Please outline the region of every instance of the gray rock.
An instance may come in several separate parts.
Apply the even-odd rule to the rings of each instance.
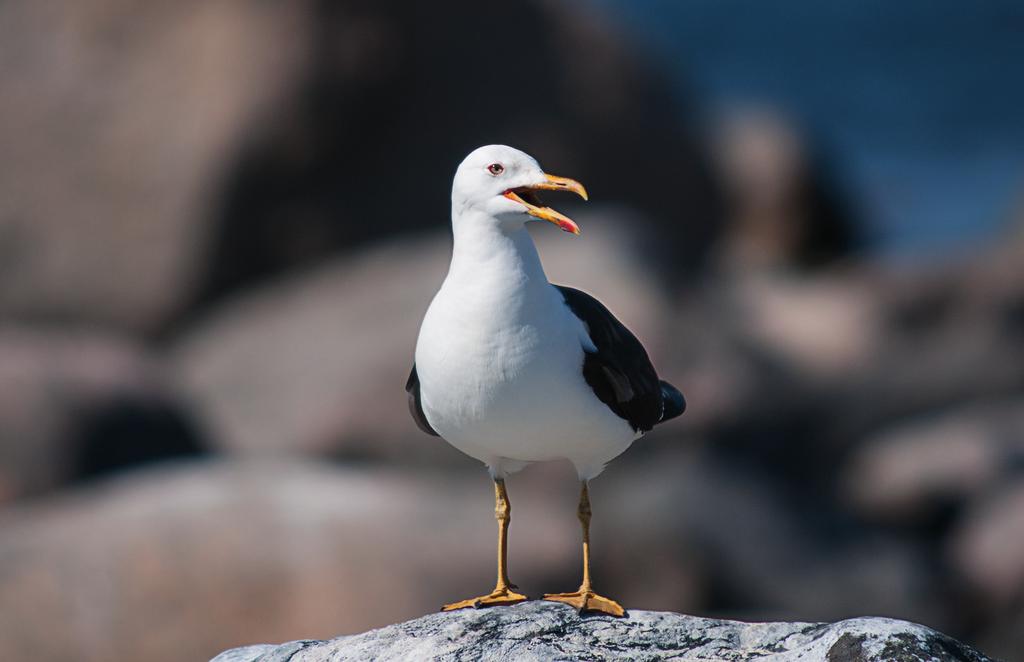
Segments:
[[[725,293],[737,316],[735,331],[748,343],[799,374],[818,382],[839,383],[871,364],[879,354],[884,338],[883,311],[873,286],[864,275],[853,270],[834,270],[827,275],[811,278],[786,272],[741,274],[726,281]]]
[[[322,641],[290,642],[277,647],[253,646],[229,650],[213,658],[213,662],[266,662],[281,660],[300,662],[359,660],[559,660],[576,659],[599,660],[790,660],[840,662],[866,662],[900,660],[980,662],[989,658],[952,638],[918,624],[886,618],[856,618],[833,623],[751,623],[703,618],[667,612],[633,611],[622,620],[599,616],[580,617],[571,608],[539,602],[532,602],[506,609],[471,610],[434,614],[369,632]]]
[[[879,521],[892,523],[922,521],[952,504],[959,505],[984,495],[997,485],[1011,478],[1024,456],[1024,397],[1014,396],[965,404],[941,413],[931,412],[910,421],[891,426],[866,440],[851,454],[840,483],[842,496],[859,514]]]
[[[960,520],[956,524],[946,542],[948,559],[952,568],[978,593],[994,614],[1019,606],[1024,592],[1024,556],[1020,553],[1024,540],[1024,480],[1018,480],[1003,486],[992,486],[989,493],[969,504]]]
[[[69,319],[132,330],[152,330],[182,306],[206,262],[213,218],[219,202],[215,192],[236,152],[271,106],[286,96],[306,51],[301,3],[189,2],[69,2],[47,8],[37,3],[0,3],[0,194],[0,313],[17,318]]]
[[[711,149],[719,178],[728,200],[726,230],[716,248],[715,257],[719,265],[735,273],[767,272],[797,268],[802,269],[828,266],[849,255],[861,243],[856,229],[860,224],[855,210],[829,175],[832,164],[822,158],[822,152],[794,117],[760,108],[740,106],[721,115],[712,134]]]
[[[138,343],[121,335],[79,328],[52,328],[0,322],[0,504],[31,495],[39,495],[66,483],[82,473],[84,461],[92,452],[85,440],[88,426],[126,402],[143,403],[150,408],[171,408],[174,397],[169,386],[163,382],[160,362]]]

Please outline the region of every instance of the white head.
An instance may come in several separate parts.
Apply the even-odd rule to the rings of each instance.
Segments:
[[[516,227],[534,219],[550,221],[568,233],[579,234],[579,228],[572,220],[549,207],[544,206],[536,195],[536,190],[557,190],[572,191],[587,200],[587,194],[582,185],[574,180],[546,174],[532,157],[522,151],[503,145],[488,145],[475,150],[466,157],[457,169],[452,187],[453,218],[473,222],[494,222],[507,227]]]

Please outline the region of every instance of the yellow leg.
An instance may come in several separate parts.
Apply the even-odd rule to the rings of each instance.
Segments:
[[[592,512],[590,502],[587,482],[583,480],[578,511],[578,517],[582,526],[583,552],[583,579],[579,590],[571,593],[545,594],[544,599],[568,604],[578,609],[580,613],[587,612],[599,612],[618,617],[625,616],[625,611],[621,605],[615,601],[597,594],[593,590],[591,581],[590,564],[590,548],[589,531]]]
[[[495,479],[495,515],[499,525],[498,532],[498,570],[496,587],[490,594],[444,605],[441,611],[448,611],[472,607],[477,608],[483,607],[515,604],[527,600],[526,596],[512,591],[516,587],[509,582],[507,570],[507,535],[510,519],[511,508],[503,479]]]

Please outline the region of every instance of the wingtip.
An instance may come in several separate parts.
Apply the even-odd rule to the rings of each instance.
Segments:
[[[682,415],[686,409],[686,401],[681,391],[666,381],[660,380],[663,402],[663,412],[660,423]]]

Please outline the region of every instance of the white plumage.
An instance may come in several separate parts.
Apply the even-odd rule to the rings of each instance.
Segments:
[[[416,364],[420,379],[423,410],[432,427],[453,446],[487,464],[493,476],[502,476],[522,468],[526,463],[564,458],[572,462],[582,480],[597,476],[607,462],[624,451],[639,435],[595,396],[583,377],[584,346],[594,349],[584,324],[567,307],[561,293],[548,282],[524,218],[505,223],[474,208],[453,204],[454,249],[450,270],[423,320],[416,349]],[[456,177],[456,192],[463,172],[481,159],[488,162],[499,157],[491,147],[470,154]],[[504,162],[515,156],[541,173],[539,166],[524,153],[502,154]]]

